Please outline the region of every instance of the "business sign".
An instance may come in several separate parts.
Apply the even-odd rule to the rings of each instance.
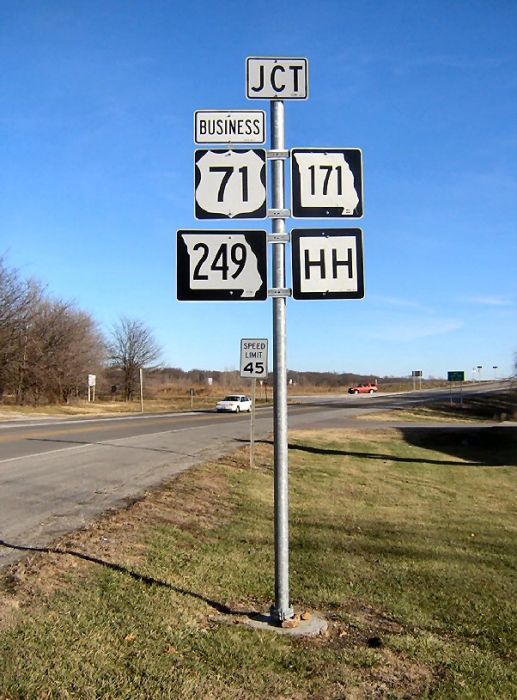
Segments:
[[[196,144],[212,144],[216,143],[227,144],[264,144],[266,140],[266,122],[265,111],[261,110],[246,111],[242,110],[197,110],[194,114],[194,139]]]
[[[275,99],[279,100],[292,99],[308,99],[308,62],[306,58],[282,58],[260,57],[248,57],[246,64],[246,94],[249,99]]]
[[[461,382],[465,381],[465,372],[463,371],[448,371],[448,375],[447,378],[449,382]]]
[[[201,219],[241,218],[252,219],[265,218],[267,213],[266,196],[266,151],[262,149],[236,150],[213,150],[197,149],[195,153],[195,218]]]
[[[358,299],[364,297],[363,246],[362,229],[295,229],[291,231],[292,257],[293,299]]]
[[[254,301],[267,299],[267,235],[265,230],[178,230],[177,235],[177,298],[181,301]]]
[[[363,197],[362,152],[357,148],[296,148],[291,150],[291,179],[292,217],[297,218],[339,218],[348,217],[359,218],[363,216]]]
[[[264,379],[268,373],[268,339],[259,339],[247,338],[241,339],[240,354],[240,376],[244,377]]]

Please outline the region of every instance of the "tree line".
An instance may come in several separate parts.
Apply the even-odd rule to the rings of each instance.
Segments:
[[[18,404],[47,402],[52,403],[67,402],[73,397],[83,395],[87,374],[100,374],[108,368],[116,369],[121,377],[122,393],[126,399],[131,399],[137,385],[139,369],[156,361],[161,351],[149,329],[140,321],[123,317],[115,324],[109,337],[105,336],[92,316],[72,303],[51,297],[38,281],[23,278],[17,269],[8,267],[4,259],[0,256],[0,401],[9,395]]]

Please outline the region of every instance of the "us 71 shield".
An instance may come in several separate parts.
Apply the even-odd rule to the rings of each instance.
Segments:
[[[264,219],[267,213],[266,192],[266,153],[264,149],[234,150],[215,150],[197,149],[195,153],[195,217],[202,220],[227,218]]]

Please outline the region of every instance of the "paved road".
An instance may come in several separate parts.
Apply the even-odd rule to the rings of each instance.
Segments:
[[[195,412],[186,414],[151,415],[92,419],[44,419],[0,422],[0,540],[28,546],[45,545],[60,535],[85,525],[107,509],[119,506],[195,464],[222,456],[249,439],[249,416]],[[427,393],[419,392],[413,394],[382,396],[339,396],[299,397],[289,410],[289,427],[345,426],[352,423],[358,414],[403,406],[429,400]],[[257,410],[256,437],[260,439],[272,433],[272,412],[270,408]],[[17,552],[0,546],[0,568],[21,556]],[[432,398],[438,399],[449,396],[448,391],[431,393]],[[369,422],[361,426],[374,427]]]

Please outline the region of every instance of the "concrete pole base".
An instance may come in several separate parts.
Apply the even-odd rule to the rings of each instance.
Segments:
[[[326,620],[310,613],[306,612],[295,616],[280,623],[274,619],[271,615],[263,615],[259,613],[240,616],[224,615],[210,618],[214,621],[227,624],[238,625],[259,630],[271,631],[280,634],[294,636],[319,636],[325,634],[328,628],[328,624]]]

